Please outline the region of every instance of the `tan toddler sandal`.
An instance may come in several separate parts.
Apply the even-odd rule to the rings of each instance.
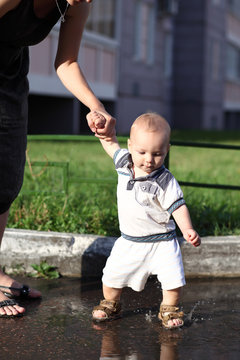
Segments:
[[[175,329],[183,326],[184,325],[183,316],[184,318],[184,313],[181,311],[179,311],[179,307],[177,307],[173,305],[161,305],[160,307],[160,311],[158,315],[158,317],[162,322],[163,327],[164,327],[167,329]],[[169,320],[179,320],[179,324],[177,325],[172,324],[172,325],[169,324]]]
[[[92,319],[95,321],[100,322],[108,320],[115,319],[120,317],[121,309],[121,303],[117,301],[106,300],[104,299],[105,300],[101,300],[99,305],[94,307],[92,313]],[[98,317],[94,315],[95,311],[99,311],[98,310],[102,311],[102,312],[106,315],[102,317]]]

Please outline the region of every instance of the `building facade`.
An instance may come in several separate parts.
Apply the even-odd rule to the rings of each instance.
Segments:
[[[175,128],[215,129],[221,130],[228,129],[240,129],[240,2],[236,0],[194,0],[190,2],[186,0],[180,0],[178,13],[175,18],[173,67],[174,71],[173,80],[173,114],[172,121]]]
[[[223,1],[210,0],[196,0],[188,1],[184,0],[179,2],[179,10],[175,19],[173,69],[174,73],[173,78],[173,123],[175,128],[184,128],[223,129],[223,98],[224,92],[225,70],[225,9],[223,5]]]
[[[79,56],[79,62],[90,85],[95,93],[104,104],[109,112],[117,118],[118,134],[128,134],[131,122],[141,113],[149,110],[159,112],[171,120],[171,88],[173,29],[172,17],[176,12],[176,0],[171,1],[172,5],[163,6],[156,0],[102,0],[93,2],[92,9],[84,34]],[[54,133],[83,134],[89,132],[85,117],[88,110],[67,91],[57,77],[53,66],[57,45],[59,23],[42,43],[30,49],[31,63],[29,78],[30,84],[29,111],[29,133]]]
[[[79,56],[79,62],[91,87],[110,113],[117,118],[117,134],[127,134],[133,120],[140,114],[149,110],[158,112],[167,118],[173,128],[218,129],[240,129],[240,7],[239,0],[95,0],[92,4],[92,10],[84,34]],[[65,89],[56,75],[53,66],[57,45],[59,25],[58,23],[46,40],[40,44],[30,49],[31,63],[29,78],[30,82],[29,113],[29,133],[82,134],[89,133],[85,117],[88,110]]]
[[[125,6],[127,1],[122,1],[120,18],[125,20],[121,21],[118,41],[120,45],[119,58],[119,69],[118,87],[116,107],[116,112],[119,122],[118,126],[121,133],[128,133],[130,125],[135,118],[142,113],[150,110],[160,113],[171,121],[171,99],[172,65],[173,23],[172,18],[174,10],[167,13],[164,8],[160,8],[155,0],[136,0],[130,2]]]
[[[30,86],[29,107],[29,133],[34,134],[48,133],[51,134],[76,134],[85,133],[89,131],[86,121],[86,114],[89,110],[76,99],[68,91],[62,84],[55,73],[54,63],[58,40],[59,22],[43,42],[30,48],[30,65],[29,82]],[[119,45],[116,38],[117,23],[115,20],[115,15],[118,10],[118,2],[113,0],[101,0],[101,2],[95,2],[84,33],[78,60],[89,83],[94,92],[104,103],[110,112],[114,114],[114,106],[117,96],[118,57]]]
[[[227,0],[226,7],[227,5],[226,36],[226,71],[224,91],[224,124],[223,128],[232,130],[236,129],[240,130],[240,2],[236,0]]]

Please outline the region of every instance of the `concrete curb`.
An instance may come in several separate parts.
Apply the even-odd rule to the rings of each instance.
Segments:
[[[39,264],[44,260],[50,265],[56,266],[59,272],[64,276],[72,276],[82,277],[101,276],[106,259],[109,255],[116,238],[93,235],[86,235],[65,233],[32,231],[28,230],[10,229],[6,229],[3,239],[0,256],[0,265],[9,273],[18,271],[22,269],[28,273],[34,272],[30,264]],[[181,237],[179,240],[181,246],[186,277],[240,277],[240,236],[227,236],[225,237],[206,237],[202,238],[202,244],[199,248],[195,248],[187,243]]]

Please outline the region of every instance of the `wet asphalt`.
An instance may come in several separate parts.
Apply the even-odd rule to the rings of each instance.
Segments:
[[[165,360],[174,360],[178,359],[195,360],[206,359],[215,360],[231,360],[240,359],[240,279],[200,279],[188,280],[183,293],[181,304],[185,314],[185,324],[183,328],[171,331],[163,329],[157,318],[159,304],[161,300],[161,286],[153,276],[148,282],[143,292],[138,293],[126,288],[122,297],[123,311],[122,318],[110,322],[97,324],[92,322],[91,313],[93,306],[97,304],[102,297],[100,281],[95,279],[62,278],[55,280],[25,278],[17,278],[21,281],[41,290],[43,295],[41,300],[27,300],[18,302],[26,308],[26,314],[22,317],[11,319],[0,318],[0,359],[32,360],[45,359],[83,360],[102,359],[152,360],[156,359]]]

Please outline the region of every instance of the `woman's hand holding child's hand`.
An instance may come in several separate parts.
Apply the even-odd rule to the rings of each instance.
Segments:
[[[97,110],[99,111],[91,111],[87,114],[87,118],[88,124],[90,128],[95,134],[95,136],[101,139],[107,140],[107,138],[112,138],[115,134],[115,126],[116,120],[105,111],[101,110],[102,111]]]

